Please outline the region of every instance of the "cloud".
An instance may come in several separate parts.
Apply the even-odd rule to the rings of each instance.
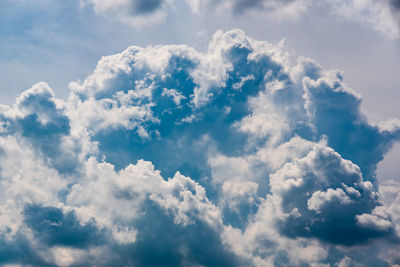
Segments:
[[[67,100],[58,99],[47,84],[39,83],[20,95],[13,106],[0,106],[0,263],[42,266],[103,266],[116,265],[139,266],[262,266],[365,265],[388,266],[398,260],[394,255],[399,243],[398,224],[399,213],[389,200],[398,198],[396,185],[379,186],[376,175],[377,165],[392,145],[400,139],[400,125],[394,120],[371,126],[360,110],[361,98],[343,80],[342,71],[325,70],[313,60],[302,57],[293,65],[282,45],[252,39],[239,29],[224,32],[216,31],[207,51],[203,53],[185,45],[133,46],[118,54],[101,58],[94,72],[81,82],[70,83],[71,93]]]
[[[133,25],[140,25],[144,23],[148,23],[150,21],[156,22],[162,20],[166,16],[166,12],[167,6],[171,4],[171,1],[165,0],[119,0],[115,1],[111,0],[80,0],[84,3],[87,3],[94,6],[93,7],[96,12],[109,18],[112,20],[117,20]]]
[[[400,16],[399,9],[400,3],[396,0],[386,0],[382,1],[376,0],[353,0],[349,1],[343,0],[325,1],[303,0],[287,0],[283,1],[269,0],[237,0],[233,1],[219,0],[208,0],[204,1],[194,0],[186,0],[194,13],[207,12],[216,12],[223,16],[228,12],[233,15],[242,15],[250,13],[274,19],[283,20],[298,18],[306,14],[308,15],[314,12],[325,12],[353,22],[359,23],[363,28],[375,30],[390,39],[398,39],[400,36]]]
[[[311,1],[303,0],[287,0],[283,1],[271,0],[237,0],[233,1],[217,0],[208,0],[204,1],[194,0],[185,0],[194,12],[198,12],[205,9],[210,10],[217,8],[217,11],[222,13],[227,10],[228,10],[234,14],[240,15],[249,12],[253,11],[258,10],[258,12],[266,13],[270,16],[276,18],[282,19],[286,16],[292,16],[296,17],[302,13],[307,10],[308,6]]]
[[[368,0],[358,1],[333,1],[333,11],[349,20],[356,21],[366,28],[370,27],[375,30],[382,33],[386,36],[393,39],[398,39],[400,36],[400,23],[398,9],[398,1],[387,0],[385,1]]]
[[[354,221],[355,215],[363,213],[371,213],[372,209],[378,205],[376,193],[373,189],[372,183],[363,181],[360,171],[357,166],[348,161],[341,159],[339,155],[330,149],[317,144],[310,153],[305,157],[292,163],[287,164],[270,177],[271,191],[280,203],[280,209],[288,215],[281,223],[282,232],[290,236],[315,236],[330,243],[351,244],[363,242],[371,237],[387,234],[387,231],[394,231],[393,226],[377,231],[361,223],[367,230],[360,229]],[[361,215],[359,221],[366,216]]]
[[[73,211],[64,214],[61,209],[53,207],[46,207],[34,205],[27,205],[23,211],[26,225],[33,230],[35,237],[45,244],[52,246],[61,246],[70,247],[87,248],[92,245],[101,244],[103,242],[101,231],[94,225],[89,222],[85,225],[81,225]]]
[[[300,20],[306,17],[330,16],[333,20],[344,20],[351,23],[356,23],[363,27],[380,33],[385,37],[391,39],[400,39],[400,12],[398,0],[334,0],[330,1],[302,0],[76,0],[65,3],[57,0],[50,4],[40,4],[35,1],[29,3],[25,1],[17,1],[4,1],[6,5],[25,13],[33,9],[44,18],[45,23],[36,20],[29,14],[25,14],[30,23],[24,23],[27,21],[18,21],[14,23],[14,31],[23,33],[23,40],[35,37],[37,41],[45,44],[65,42],[67,37],[60,40],[54,40],[54,36],[61,38],[58,34],[61,28],[65,28],[69,31],[79,31],[90,28],[87,17],[94,19],[92,10],[98,15],[112,21],[116,21],[137,28],[150,27],[175,16],[179,16],[178,12],[185,12],[187,8],[193,12],[192,16],[205,16],[230,18],[240,16],[244,17],[249,15],[272,21]],[[56,26],[49,27],[49,18],[58,20]],[[4,13],[5,19],[15,21],[14,17]],[[33,30],[31,26],[37,24],[42,30]],[[51,39],[43,30],[53,33]],[[74,23],[70,23],[72,13],[74,17]],[[13,34],[8,29],[6,34]],[[91,7],[86,9],[81,7]]]

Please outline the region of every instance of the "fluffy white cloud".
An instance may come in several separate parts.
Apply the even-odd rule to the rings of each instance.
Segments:
[[[307,201],[307,205],[309,210],[313,210],[317,212],[318,213],[320,213],[322,207],[329,204],[334,201],[338,201],[341,204],[347,204],[351,202],[351,200],[347,194],[341,189],[339,188],[335,190],[330,188],[325,192],[321,191],[317,191],[313,193],[311,198]],[[359,191],[358,191],[353,188],[351,188],[356,194],[360,194]]]
[[[102,58],[93,73],[81,83],[71,83],[71,94],[68,100],[57,99],[47,84],[39,83],[20,95],[14,106],[1,106],[0,121],[0,245],[0,262],[5,264],[72,266],[76,265],[181,266],[345,266],[353,264],[384,266],[395,262],[394,252],[398,247],[398,205],[390,205],[390,199],[398,199],[397,186],[388,184],[380,188],[376,176],[376,166],[400,135],[400,129],[395,121],[370,125],[360,111],[361,97],[345,84],[341,71],[327,71],[310,59],[302,58],[294,65],[289,64],[283,46],[255,40],[246,36],[240,29],[226,32],[218,31],[214,36],[207,51],[202,53],[186,46],[167,46],[131,47],[119,54]]]

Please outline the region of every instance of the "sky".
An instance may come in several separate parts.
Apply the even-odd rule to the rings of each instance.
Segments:
[[[395,0],[50,0],[1,0],[0,8],[0,266],[381,266],[400,266],[400,109],[397,104],[400,97],[400,2]]]

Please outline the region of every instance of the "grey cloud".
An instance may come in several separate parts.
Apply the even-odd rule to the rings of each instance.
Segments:
[[[390,5],[394,14],[394,16],[397,21],[398,25],[400,25],[400,1],[398,0],[391,0],[390,3]]]
[[[390,2],[393,7],[397,10],[399,10],[400,8],[400,1],[398,0],[391,0]]]
[[[238,13],[242,13],[243,11],[243,10],[255,8],[260,7],[262,7],[262,4],[263,0],[242,0],[240,1],[235,1],[234,8],[234,10]]]
[[[74,211],[68,212],[65,215],[62,210],[54,207],[44,207],[36,205],[27,205],[24,210],[25,221],[28,227],[34,230],[37,239],[41,240],[46,246],[55,246],[59,245],[68,247],[87,248],[104,243],[105,233],[102,233],[101,229],[97,229],[96,225],[91,222],[82,225],[77,218]]]
[[[134,13],[144,14],[153,12],[158,9],[162,7],[162,5],[164,2],[164,0],[135,0],[131,2],[134,8]]]
[[[132,25],[137,26],[145,23],[146,24],[150,22],[158,22],[166,16],[167,12],[168,1],[164,0],[127,0],[117,1],[105,0],[107,1],[99,0],[84,0],[84,2],[88,3],[93,6],[94,10],[99,14],[108,17],[109,19],[118,21]]]
[[[241,15],[247,12],[253,10],[259,11],[264,13],[266,12],[270,14],[276,13],[277,14],[284,13],[290,10],[291,15],[298,14],[304,11],[307,2],[302,0],[286,0],[282,1],[272,0],[236,0],[232,1],[222,0],[208,0],[204,1],[192,0],[186,0],[192,7],[203,9],[213,9],[218,8],[227,9],[231,12],[235,14]]]
[[[237,13],[242,13],[246,11],[247,10],[255,9],[259,8],[264,9],[264,8],[268,11],[279,11],[279,9],[283,9],[290,4],[297,2],[302,2],[298,0],[285,0],[281,1],[271,0],[236,0],[238,1],[234,1],[234,6],[233,10]]]
[[[0,238],[0,263],[3,265],[11,264],[9,265],[17,264],[35,266],[42,266],[46,267],[55,266],[54,264],[50,264],[44,261],[42,257],[36,253],[35,248],[31,246],[30,242],[27,240],[23,233],[19,233],[14,236],[13,240],[7,239],[3,234]]]
[[[271,0],[237,0],[233,1],[221,0],[186,0],[195,12],[215,12],[225,16],[227,13],[231,15],[243,15],[249,12],[253,14],[272,19],[289,20],[296,18],[301,18],[307,14],[307,16],[314,16],[315,12],[322,13],[327,16],[335,15],[345,19],[351,23],[356,23],[365,28],[373,30],[380,33],[387,38],[392,39],[400,39],[400,23],[399,4],[398,0],[372,0],[361,2],[354,0],[321,1],[309,0],[287,0],[283,1]]]
[[[143,211],[145,215],[134,223],[134,224],[140,231],[137,237],[137,241],[133,244],[115,247],[116,256],[109,264],[136,266],[217,266],[240,266],[245,263],[242,259],[227,249],[222,242],[219,232],[200,220],[196,220],[191,224],[183,227],[174,223],[174,220],[155,204],[150,201],[143,204]]]

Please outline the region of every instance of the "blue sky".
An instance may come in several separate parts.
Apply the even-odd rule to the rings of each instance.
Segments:
[[[0,3],[0,212],[0,264],[6,266],[378,266],[400,266],[400,186],[398,162],[400,155],[400,120],[398,71],[400,67],[400,3],[396,0],[336,0],[332,1],[294,0],[281,1],[273,0],[118,0],[5,0]]]

